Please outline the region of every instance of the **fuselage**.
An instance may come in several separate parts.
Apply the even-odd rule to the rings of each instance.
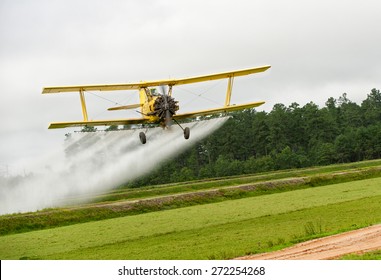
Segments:
[[[141,114],[150,122],[155,123],[159,123],[165,127],[166,119],[171,118],[179,109],[178,102],[176,101],[170,96],[166,94],[158,94],[154,91],[152,91],[146,88],[142,88],[139,92],[140,98],[140,104],[142,104],[141,109]]]

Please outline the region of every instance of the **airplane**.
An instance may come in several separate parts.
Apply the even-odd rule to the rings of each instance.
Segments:
[[[160,125],[164,129],[168,128],[172,125],[173,121],[183,130],[184,138],[189,139],[191,130],[187,127],[183,128],[178,120],[224,113],[256,107],[266,103],[263,101],[254,102],[236,105],[237,104],[230,104],[234,78],[240,76],[258,73],[268,70],[271,66],[266,64],[265,66],[207,75],[178,79],[172,79],[152,81],[147,81],[135,83],[111,84],[85,85],[44,87],[41,94],[46,94],[70,92],[79,92],[80,101],[82,110],[83,120],[66,122],[54,122],[49,125],[49,129],[86,126],[88,127],[101,126],[141,124],[141,125],[150,124]],[[175,86],[210,81],[220,79],[228,79],[225,103],[223,107],[178,114],[179,106],[178,102],[172,96],[172,88]],[[108,108],[109,111],[135,109],[140,108],[140,113],[142,117],[138,118],[115,119],[105,120],[89,120],[86,107],[85,94],[86,91],[116,91],[119,90],[139,90],[139,103],[122,106]],[[147,139],[144,132],[140,132],[139,137],[142,144],[146,143]],[[156,87],[162,88],[162,93],[158,92]],[[167,92],[164,87],[168,88]]]

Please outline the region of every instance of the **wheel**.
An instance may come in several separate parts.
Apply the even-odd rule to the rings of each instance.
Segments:
[[[146,142],[146,136],[144,132],[140,132],[139,134],[140,142],[143,144],[147,143]]]
[[[185,139],[189,139],[190,135],[190,131],[189,127],[186,127],[184,130],[184,137]]]

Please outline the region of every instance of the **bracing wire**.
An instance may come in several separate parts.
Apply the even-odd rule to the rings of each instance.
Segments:
[[[110,102],[114,104],[115,105],[123,105],[118,102],[104,97],[96,94],[92,92],[88,91],[85,92],[88,93],[92,95],[102,99]]]
[[[124,105],[114,100],[109,99],[89,91],[86,91],[86,93],[88,93],[94,96],[107,101],[113,104],[114,105],[119,105],[121,106]],[[96,119],[98,117],[102,115],[107,111],[103,110],[101,111],[100,111],[96,114],[95,114],[94,118]]]
[[[222,81],[218,81],[218,82],[207,88],[207,89],[200,93],[195,93],[192,91],[188,89],[184,88],[182,88],[182,90],[195,96],[196,97],[192,99],[187,102],[188,103],[183,104],[184,107],[192,103],[199,98],[201,98],[208,101],[213,103],[219,106],[220,106],[223,104],[211,99],[204,96],[203,95],[205,94],[214,88],[215,88],[221,84],[222,84]]]

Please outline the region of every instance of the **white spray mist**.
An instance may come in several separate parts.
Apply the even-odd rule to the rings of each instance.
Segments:
[[[179,154],[220,127],[228,118],[218,118],[213,120],[202,121],[186,124],[191,130],[191,136],[189,140],[185,140],[182,135],[182,130],[174,126],[169,130],[163,130],[159,128],[150,129],[147,133],[147,142],[144,146],[140,143],[138,135],[141,130],[130,130],[89,133],[77,133],[72,135],[65,141],[65,145],[59,149],[56,153],[43,161],[42,166],[35,170],[35,175],[13,183],[0,187],[0,214],[35,211],[47,208],[65,205],[69,198],[104,192],[144,175],[158,167],[165,161],[174,156]]]

